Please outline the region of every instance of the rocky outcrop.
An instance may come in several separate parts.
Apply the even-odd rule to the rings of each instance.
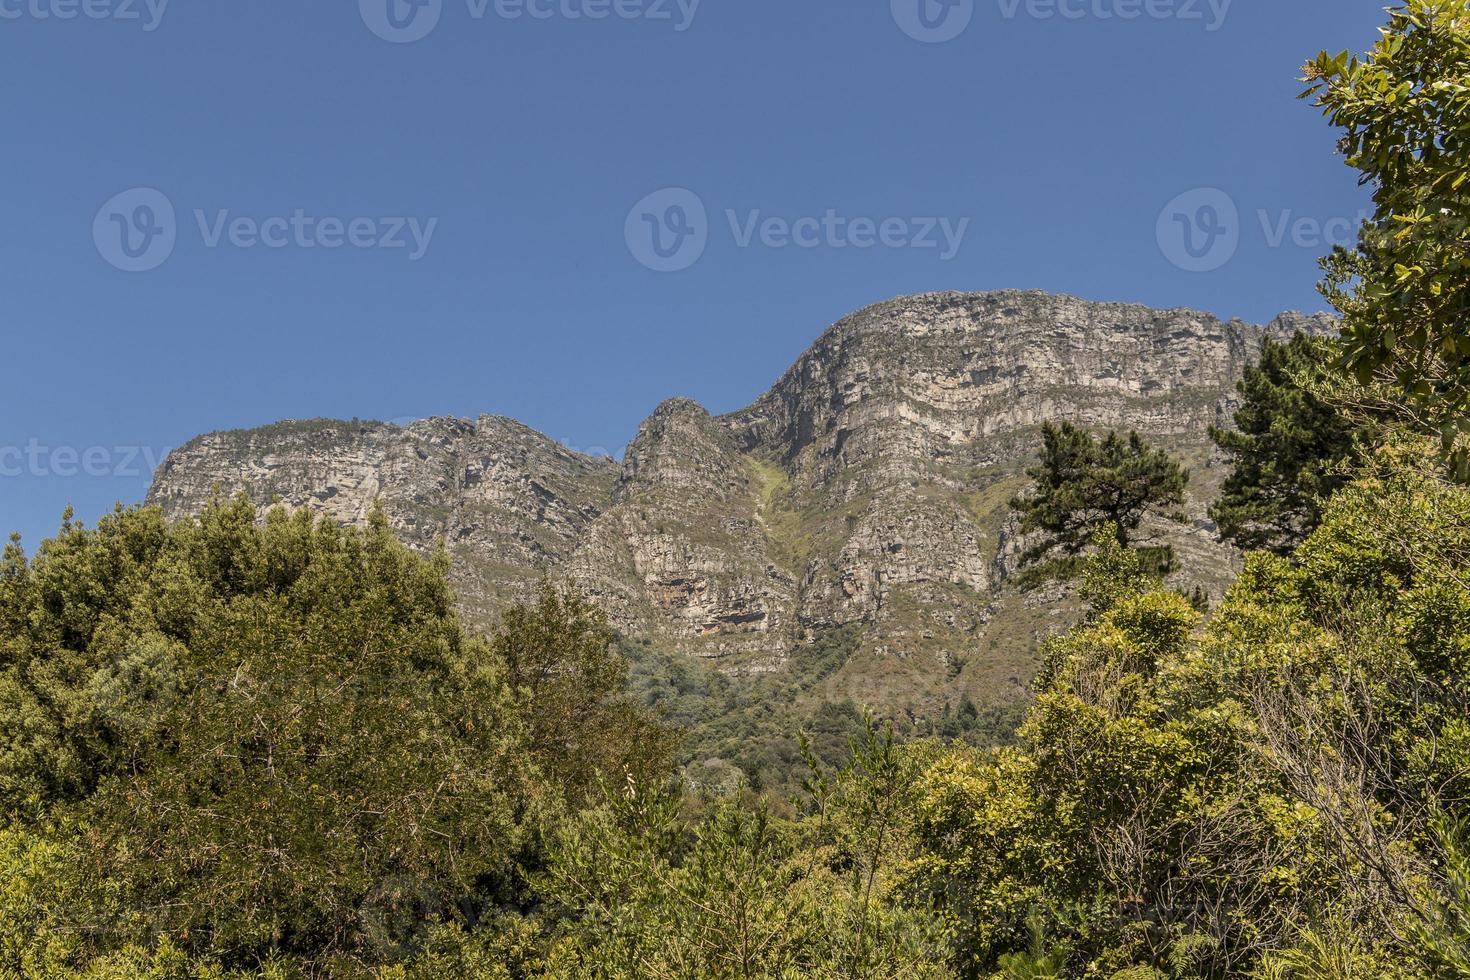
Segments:
[[[660,406],[629,445],[610,509],[593,524],[567,570],[572,579],[607,610],[615,623],[628,632],[657,637],[669,645],[711,656],[741,655],[762,662],[778,661],[794,639],[796,581],[776,562],[760,513],[758,479],[726,429],[693,400],[675,399]]]
[[[1120,304],[1101,304],[1039,293],[1004,292],[984,294],[937,294],[899,299],[864,310],[834,325],[763,398],[728,420],[749,451],[773,450],[825,482],[871,463],[874,477],[910,477],[916,465],[926,473],[942,473],[952,466],[990,465],[1026,451],[1014,438],[1050,419],[1067,418],[1102,427],[1129,427],[1152,435],[1197,438],[1218,418],[1217,406],[1258,353],[1263,337],[1316,320],[1290,314],[1264,329],[1187,310],[1160,311]]]
[[[215,487],[246,490],[262,508],[273,501],[358,523],[379,503],[407,542],[425,548],[442,539],[454,555],[456,583],[473,618],[488,618],[547,573],[569,578],[601,604],[621,630],[671,649],[718,660],[730,670],[768,670],[825,629],[860,623],[864,637],[851,661],[830,679],[831,694],[920,704],[959,689],[992,701],[1024,682],[1038,636],[1066,622],[1069,604],[1017,597],[1006,590],[1019,548],[1005,503],[1020,488],[1043,421],[1066,419],[1102,428],[1132,428],[1182,454],[1193,468],[1189,527],[1160,527],[1181,556],[1180,583],[1221,591],[1237,558],[1216,542],[1204,511],[1224,474],[1206,439],[1208,426],[1228,422],[1238,380],[1266,339],[1333,329],[1327,317],[1285,314],[1264,328],[1188,310],[1153,310],[1035,292],[907,296],[860,311],[834,325],[751,408],[717,419],[687,398],[664,402],[643,425],[620,462],[577,454],[508,419],[430,419],[403,428],[374,422],[297,422],[201,437],[170,456],[148,498],[175,516],[198,510]]]
[[[291,510],[303,508],[344,523],[364,523],[375,505],[381,506],[395,529],[408,543],[427,549],[442,541],[454,557],[454,577],[468,614],[487,618],[507,603],[527,599],[545,570],[565,562],[607,503],[620,471],[616,461],[576,454],[514,420],[485,415],[477,421],[432,418],[402,428],[384,423],[313,420],[201,436],[170,455],[156,476],[148,500],[173,517],[199,511],[213,493],[246,491],[262,510],[277,503]]]

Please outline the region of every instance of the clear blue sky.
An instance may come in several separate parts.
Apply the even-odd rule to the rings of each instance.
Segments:
[[[1036,288],[1263,320],[1286,308],[1319,309],[1314,228],[1281,222],[1352,220],[1367,202],[1318,113],[1296,99],[1298,66],[1318,49],[1367,48],[1383,18],[1379,3],[1360,0],[1234,0],[1219,19],[1221,0],[1052,0],[966,0],[954,10],[889,0],[702,0],[689,18],[689,0],[562,0],[492,0],[362,1],[255,0],[245,3],[143,0],[0,0],[0,121],[7,138],[0,159],[0,312],[7,366],[0,422],[0,523],[36,545],[71,502],[85,520],[146,493],[148,460],[201,432],[294,418],[509,414],[576,448],[618,452],[660,400],[687,394],[719,413],[748,404],[834,319],[874,301],[919,291]],[[707,247],[687,269],[661,273],[647,236],[693,227],[688,195],[642,198],[668,188],[688,189],[707,216],[690,241]],[[1195,260],[1165,242],[1173,222],[1198,220]],[[1239,213],[1232,233],[1216,195],[1175,197],[1202,187],[1220,189]],[[964,233],[951,257],[937,219]]]

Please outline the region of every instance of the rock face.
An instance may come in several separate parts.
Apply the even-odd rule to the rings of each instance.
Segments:
[[[562,566],[607,504],[618,481],[618,463],[574,453],[514,420],[486,416],[473,423],[457,419],[429,419],[404,428],[377,422],[305,421],[203,436],[170,454],[156,476],[147,501],[174,517],[198,511],[216,489],[229,493],[245,489],[262,508],[276,501],[293,510],[304,507],[344,523],[363,523],[377,501],[401,537],[412,545],[429,549],[442,540],[455,558],[454,573],[465,610],[473,617],[488,617],[507,603],[529,598],[541,569]]]
[[[1006,588],[1020,549],[1005,503],[1020,488],[1043,421],[1066,419],[1101,428],[1131,428],[1184,455],[1193,469],[1190,528],[1160,528],[1181,557],[1180,582],[1219,592],[1235,568],[1236,555],[1216,543],[1204,510],[1224,474],[1208,448],[1207,428],[1229,422],[1237,382],[1267,337],[1332,330],[1331,318],[1286,314],[1264,328],[1186,310],[1162,311],[1027,292],[909,296],[862,310],[835,325],[752,407],[719,419],[685,398],[663,403],[641,428],[621,462],[573,453],[520,424],[503,418],[425,420],[404,428],[373,422],[297,422],[201,437],[169,456],[148,498],[174,517],[199,510],[214,488],[247,490],[261,507],[275,500],[346,522],[362,522],[377,500],[407,542],[422,547],[445,541],[467,613],[480,619],[525,596],[544,573],[567,577],[599,602],[621,630],[669,649],[716,659],[733,671],[771,671],[824,630],[858,623],[864,637],[851,660],[827,680],[827,694],[919,711],[964,692],[981,702],[1003,701],[1028,681],[1039,636],[1066,623],[1071,608],[1065,596],[1023,597]]]
[[[712,656],[779,656],[794,640],[796,579],[773,555],[773,543],[761,519],[759,471],[737,446],[728,428],[693,401],[679,398],[660,405],[629,446],[611,507],[596,521],[569,564],[569,575],[588,594],[598,600],[621,629]]]

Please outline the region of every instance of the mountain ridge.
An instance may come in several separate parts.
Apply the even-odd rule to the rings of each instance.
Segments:
[[[896,710],[931,711],[964,695],[978,702],[1002,703],[1026,688],[1040,637],[1069,623],[1076,606],[1063,592],[1024,597],[1008,585],[1022,545],[1004,503],[1021,485],[1042,421],[1066,419],[1098,428],[1132,428],[1183,455],[1193,468],[1188,527],[1164,529],[1180,556],[1179,582],[1219,594],[1238,558],[1215,541],[1204,511],[1224,473],[1206,437],[1209,425],[1228,424],[1237,382],[1266,339],[1332,329],[1331,317],[1287,312],[1262,327],[1186,309],[1158,310],[1026,290],[896,296],[834,322],[765,392],[742,410],[715,416],[691,398],[668,398],[646,419],[620,459],[580,454],[505,416],[427,419],[407,424],[313,420],[206,434],[180,448],[162,465],[147,499],[175,517],[198,510],[214,488],[246,490],[261,508],[275,500],[355,524],[378,502],[407,542],[426,549],[441,539],[454,557],[455,579],[467,616],[487,621],[508,603],[524,600],[544,574],[568,578],[601,605],[622,633],[674,652],[709,658],[731,673],[774,671],[832,629],[860,628],[862,640],[816,696],[879,702]]]

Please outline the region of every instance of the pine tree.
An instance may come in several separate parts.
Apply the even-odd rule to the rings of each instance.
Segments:
[[[1173,517],[1172,509],[1182,504],[1189,473],[1165,451],[1152,448],[1135,431],[1126,437],[1110,431],[1100,442],[1087,431],[1067,422],[1057,426],[1047,422],[1042,433],[1044,442],[1040,464],[1026,472],[1036,484],[1032,493],[1014,498],[1009,505],[1021,515],[1021,532],[1028,534],[1044,531],[1045,537],[1022,558],[1027,565],[1060,551],[1064,557],[1074,557],[1088,548],[1098,530],[1111,525],[1116,542],[1125,549],[1133,544],[1144,518],[1151,513]]]
[[[1337,357],[1336,346],[1329,341],[1298,335],[1285,345],[1267,342],[1259,366],[1248,369],[1239,389],[1244,401],[1235,414],[1235,430],[1211,429],[1211,439],[1233,458],[1234,470],[1224,485],[1222,496],[1210,507],[1211,517],[1220,525],[1220,536],[1247,550],[1270,550],[1282,554],[1290,552],[1320,523],[1324,501],[1349,480],[1345,465],[1357,458],[1359,425],[1346,411],[1314,393],[1314,383],[1328,376]]]

